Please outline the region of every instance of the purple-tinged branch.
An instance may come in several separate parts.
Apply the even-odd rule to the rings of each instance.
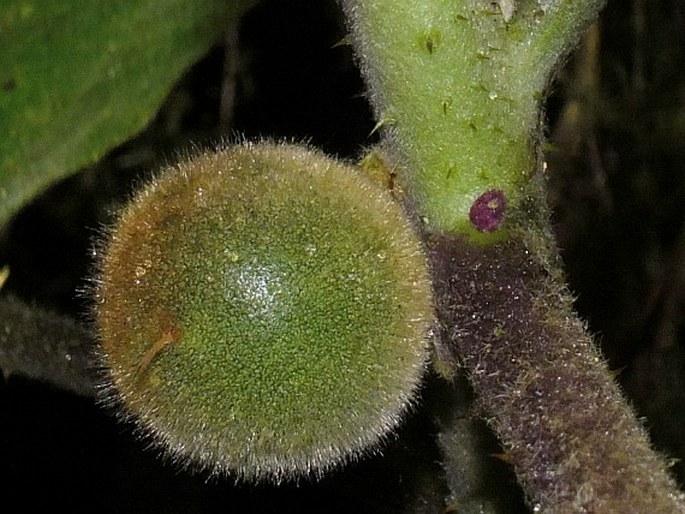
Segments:
[[[433,261],[440,319],[442,352],[454,352],[465,368],[484,416],[501,439],[523,487],[537,512],[572,513],[668,513],[685,512],[685,501],[668,474],[664,461],[652,450],[646,433],[623,398],[617,385],[582,323],[572,310],[572,301],[548,257],[540,258],[523,244],[514,240],[489,247],[475,248],[457,236],[433,236],[429,242]]]

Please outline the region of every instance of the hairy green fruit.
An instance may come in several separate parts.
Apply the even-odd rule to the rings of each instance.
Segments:
[[[427,358],[426,340],[433,313],[430,280],[421,243],[402,209],[388,192],[356,170],[301,146],[265,144],[237,146],[199,155],[168,169],[144,189],[123,212],[102,252],[96,296],[96,315],[110,388],[129,414],[178,461],[249,479],[280,479],[312,473],[316,475],[375,446],[398,423],[415,396]]]

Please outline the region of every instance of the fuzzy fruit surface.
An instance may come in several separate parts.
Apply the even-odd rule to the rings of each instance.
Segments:
[[[280,479],[312,473],[317,475],[341,461],[350,460],[377,444],[400,420],[415,396],[427,359],[426,336],[432,320],[431,287],[422,246],[404,212],[389,193],[352,168],[298,145],[259,144],[230,147],[196,156],[169,169],[142,190],[122,214],[102,252],[95,304],[103,361],[108,370],[111,391],[127,412],[177,461],[248,479]]]

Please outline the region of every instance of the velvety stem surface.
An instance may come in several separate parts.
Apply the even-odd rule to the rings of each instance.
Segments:
[[[503,233],[489,226],[479,226],[470,215],[472,204],[487,191],[500,190],[507,204],[513,207],[520,201],[522,188],[535,168],[535,149],[539,134],[540,107],[550,77],[558,62],[576,43],[585,27],[603,4],[604,0],[539,0],[495,2],[488,0],[340,0],[348,19],[361,69],[369,86],[369,98],[385,136],[384,144],[425,221],[431,229],[467,235],[469,239],[487,243],[502,239]]]
[[[572,298],[559,283],[559,275],[549,257],[539,258],[536,251],[515,240],[477,249],[457,236],[433,236],[429,243],[434,268],[441,329],[442,353],[454,352],[466,368],[482,412],[503,443],[507,458],[513,466],[536,512],[571,513],[668,513],[685,512],[683,497],[668,474],[665,463],[651,448],[647,435],[622,397],[618,387],[582,323],[572,311]]]
[[[70,319],[27,305],[14,297],[6,295],[0,298],[0,369],[6,377],[15,374],[41,381],[62,389],[86,396],[94,396],[97,380],[96,366],[93,358],[94,336]]]

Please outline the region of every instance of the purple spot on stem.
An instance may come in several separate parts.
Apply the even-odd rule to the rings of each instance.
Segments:
[[[499,228],[503,222],[506,206],[506,199],[503,191],[498,189],[491,189],[482,194],[475,200],[470,209],[469,214],[470,220],[478,231],[483,232],[492,232]]]

